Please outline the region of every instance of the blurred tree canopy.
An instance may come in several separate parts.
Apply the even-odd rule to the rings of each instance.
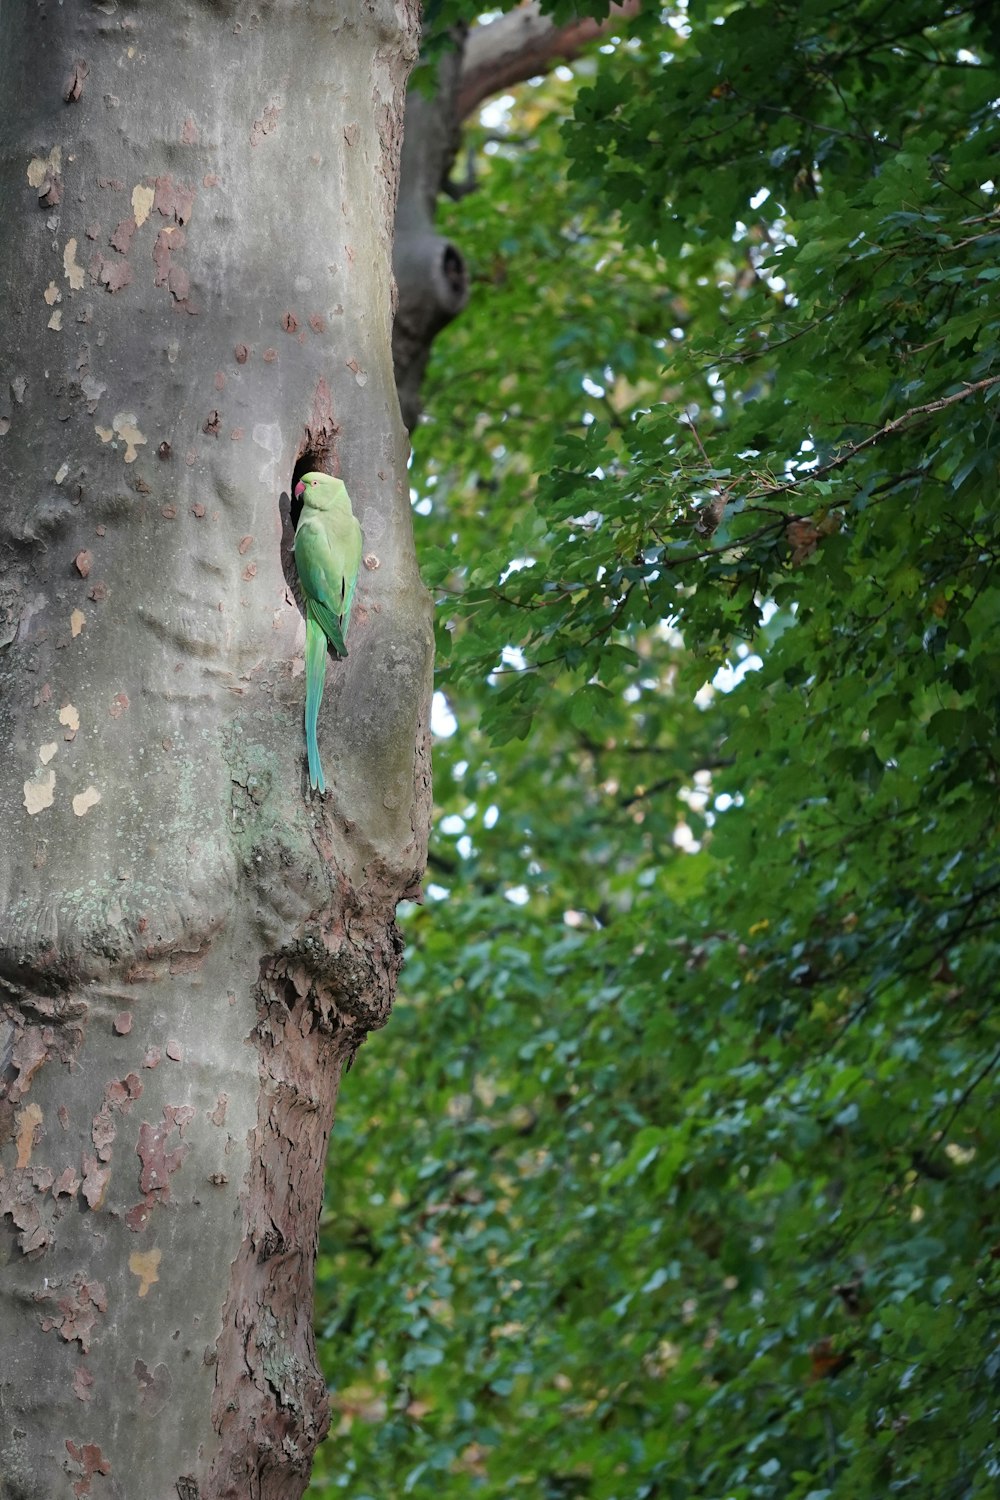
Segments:
[[[534,1500],[866,1500],[893,1495],[948,1500],[997,1495],[1000,1257],[998,718],[1000,679],[998,100],[994,7],[906,0],[692,3],[689,9],[647,9],[581,61],[488,106],[473,132],[479,189],[448,206],[445,227],[470,261],[474,295],[436,347],[411,469],[418,548],[438,606],[437,822],[425,905],[403,909],[409,957],[391,1026],[364,1048],[339,1103],[320,1262],[319,1325],[335,1420],[310,1493],[359,1499],[532,1496]]]

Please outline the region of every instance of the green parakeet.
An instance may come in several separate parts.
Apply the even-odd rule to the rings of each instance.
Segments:
[[[303,502],[294,540],[294,556],[306,603],[305,673],[306,677],[305,728],[310,786],[324,794],[325,784],[317,743],[317,719],[325,681],[327,642],[341,658],[348,654],[345,642],[362,554],[362,529],[354,515],[344,482],[317,471],[305,474],[295,486],[293,494]]]

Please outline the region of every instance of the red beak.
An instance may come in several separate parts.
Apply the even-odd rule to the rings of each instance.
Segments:
[[[295,485],[293,493],[295,498],[301,498],[304,494],[304,484],[301,480]]]

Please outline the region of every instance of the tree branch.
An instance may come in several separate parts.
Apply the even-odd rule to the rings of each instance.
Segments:
[[[798,488],[805,482],[810,482],[842,467],[863,451],[900,431],[908,429],[919,418],[941,410],[1000,384],[1000,376],[993,375],[965,385],[958,392],[909,409],[886,423],[871,435],[856,443],[849,444],[832,459],[817,468],[800,472],[790,480],[764,489],[763,495],[769,498]]]
[[[576,57],[587,44],[610,31],[616,24],[636,14],[640,8],[640,0],[627,0],[613,5],[605,22],[586,17],[560,27],[541,14],[538,0],[531,0],[488,25],[473,29],[468,36],[457,103],[459,119],[466,119],[485,99],[538,74],[548,72],[557,60],[568,61]]]

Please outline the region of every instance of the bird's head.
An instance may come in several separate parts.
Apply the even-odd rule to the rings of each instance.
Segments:
[[[304,504],[323,511],[335,510],[346,506],[350,510],[350,504],[345,487],[340,479],[320,472],[308,472],[302,476],[294,487],[294,496]]]
[[[318,473],[310,472],[301,477],[294,487],[293,494],[296,499],[305,500],[317,482],[327,477]]]

